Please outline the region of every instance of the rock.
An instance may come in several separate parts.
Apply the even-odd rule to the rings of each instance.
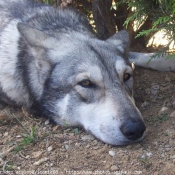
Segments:
[[[93,140],[94,138],[94,136],[90,135],[84,135],[81,139],[84,141],[89,140]]]
[[[111,166],[110,170],[113,171],[118,171],[119,170],[118,166],[114,165],[112,166]]]
[[[110,149],[109,154],[110,156],[114,157],[116,155],[115,151],[111,150]]]

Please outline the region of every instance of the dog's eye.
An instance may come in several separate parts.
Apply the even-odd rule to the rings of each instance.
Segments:
[[[123,79],[124,82],[130,79],[131,78],[131,74],[127,73],[125,73]]]
[[[84,87],[88,88],[93,86],[93,84],[90,80],[86,79],[82,80],[81,82],[77,83],[82,86],[83,87]]]

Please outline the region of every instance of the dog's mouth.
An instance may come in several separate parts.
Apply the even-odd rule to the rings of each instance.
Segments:
[[[112,137],[112,134],[105,137],[105,138],[95,134],[89,129],[86,131],[91,134],[96,138],[102,142],[105,143],[115,146],[125,146],[138,143],[142,141],[145,138],[146,134],[146,130],[144,130],[144,133],[138,138],[134,140],[135,139],[129,139],[126,137],[121,133],[121,135],[116,137]]]
[[[142,142],[146,135],[146,130],[141,137],[135,140],[133,140],[121,141],[121,142],[123,146],[127,145],[134,144],[141,142]]]

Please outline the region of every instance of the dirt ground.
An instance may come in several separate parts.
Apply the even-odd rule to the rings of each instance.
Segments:
[[[137,68],[135,72],[134,96],[137,104],[143,115],[147,128],[147,133],[145,139],[141,142],[136,144],[120,147],[108,145],[99,141],[80,128],[62,128],[59,126],[54,126],[44,119],[35,117],[29,114],[24,110],[7,107],[1,104],[0,121],[0,174],[30,174],[46,174],[69,175],[74,174],[78,175],[95,174],[128,174],[159,175],[175,175],[175,113],[171,113],[175,110],[175,73],[166,73],[143,69],[144,68]],[[162,109],[162,113],[158,112]]]

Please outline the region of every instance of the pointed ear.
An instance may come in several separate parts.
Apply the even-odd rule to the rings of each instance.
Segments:
[[[25,24],[21,23],[19,23],[18,26],[18,31],[20,32],[21,36],[25,38],[25,39],[28,43],[29,45],[34,46],[47,48],[51,48],[53,47],[55,42],[56,42],[56,39],[41,31],[37,29],[31,27]]]
[[[33,93],[37,93],[34,95],[38,98],[40,97],[43,91],[43,86],[46,80],[49,75],[49,70],[50,72],[52,60],[48,57],[47,52],[47,50],[49,50],[53,48],[58,41],[52,37],[51,37],[47,34],[37,29],[35,29],[25,24],[21,23],[18,24],[18,29],[21,35],[26,42],[26,43],[21,44],[23,45],[23,44],[28,46],[26,52],[25,56],[25,60],[28,64],[28,74],[29,74],[33,75],[30,78],[30,83]]]
[[[125,30],[123,30],[115,34],[106,40],[106,41],[115,45],[117,49],[123,53],[125,53],[127,50],[129,46],[129,33]]]

